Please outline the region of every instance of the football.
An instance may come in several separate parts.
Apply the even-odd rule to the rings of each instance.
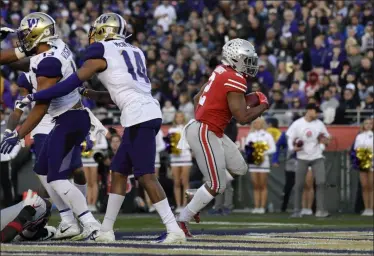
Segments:
[[[247,107],[247,108],[254,107],[258,106],[260,103],[259,99],[256,93],[254,92],[252,93],[250,93],[246,95],[245,96]]]
[[[296,140],[295,138],[294,145],[294,146],[301,147],[299,148],[303,147],[304,142],[300,139],[298,137]]]

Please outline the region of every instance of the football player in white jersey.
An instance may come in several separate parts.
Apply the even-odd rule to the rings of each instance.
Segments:
[[[121,124],[125,128],[120,147],[112,162],[111,168],[113,177],[106,213],[100,232],[94,233],[91,237],[92,241],[115,241],[113,226],[125,196],[125,189],[127,176],[133,173],[145,189],[167,229],[166,233],[155,241],[162,243],[182,243],[186,240],[185,235],[178,225],[172,212],[164,191],[155,175],[156,136],[161,126],[162,116],[159,104],[151,95],[151,84],[147,75],[145,56],[142,51],[138,48],[126,43],[126,22],[121,16],[114,13],[108,13],[100,16],[94,23],[89,33],[90,45],[86,51],[83,65],[79,70],[64,81],[51,88],[26,97],[24,103],[37,98],[48,99],[62,96],[78,87],[82,82],[87,80],[97,73],[99,79],[109,92],[97,92],[90,90],[84,90],[82,94],[94,100],[103,99],[111,100],[121,109]]]
[[[35,168],[43,184],[62,215],[66,216],[66,220],[71,223],[75,222],[73,214],[70,209],[77,215],[83,227],[83,232],[77,236],[73,237],[74,240],[85,239],[93,232],[99,230],[100,226],[98,222],[88,210],[86,199],[79,189],[72,184],[68,179],[72,171],[70,165],[74,156],[80,157],[80,145],[88,134],[90,127],[90,120],[89,113],[83,108],[78,90],[73,90],[67,95],[48,101],[37,101],[26,120],[19,129],[8,134],[0,144],[0,153],[9,153],[14,146],[37,126],[47,112],[55,119],[55,126],[46,139],[43,145]],[[72,53],[66,44],[56,35],[55,21],[46,13],[35,12],[24,17],[17,32],[21,48],[23,52],[33,55],[30,60],[30,82],[38,91],[52,87],[59,81],[63,81],[76,71]],[[73,226],[69,225],[61,232],[66,232]]]
[[[62,205],[57,202],[57,207],[60,213],[62,221],[61,221],[54,239],[66,239],[80,234],[80,227],[75,219],[71,218],[72,212],[69,208],[59,209]],[[31,137],[33,138],[34,144],[35,159],[38,159],[44,143],[48,135],[54,127],[53,118],[47,113],[31,133]],[[74,184],[83,194],[86,198],[87,185],[84,172],[81,168],[83,163],[77,154],[74,154],[70,163],[70,169],[73,170]],[[4,133],[11,133],[16,128],[23,113],[28,106],[16,100],[15,109],[10,115],[7,122],[7,128]],[[34,88],[30,81],[30,77],[29,72],[25,73],[22,73],[18,78],[16,83],[20,89],[20,95],[24,96],[30,93],[36,92],[36,88]],[[44,186],[45,184],[46,176],[38,173],[38,168],[34,168],[35,171]]]

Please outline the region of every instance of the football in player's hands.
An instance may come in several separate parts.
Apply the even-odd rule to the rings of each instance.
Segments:
[[[250,93],[246,95],[245,96],[247,107],[248,108],[255,107],[259,105],[260,103],[259,97],[258,96],[256,92],[252,92],[254,93]]]

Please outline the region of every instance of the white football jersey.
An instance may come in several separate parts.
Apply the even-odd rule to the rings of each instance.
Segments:
[[[31,133],[31,137],[32,137],[37,134],[49,134],[52,129],[53,129],[54,125],[54,123],[52,123],[52,119],[53,119],[47,112],[37,126],[33,129]],[[30,86],[31,87],[27,86],[28,87],[18,84],[19,86],[28,90],[30,94],[31,93],[35,93],[36,91],[37,90],[33,87],[31,85],[30,79],[29,72],[25,72],[25,73],[21,75],[24,75]],[[32,102],[30,107],[34,107],[35,103],[36,102]]]
[[[60,39],[56,39],[51,46],[51,49],[47,51],[34,56],[30,60],[30,72],[29,72],[32,85],[35,90],[37,90],[37,76],[55,77],[60,76],[62,77],[61,82],[67,78],[76,71],[76,66],[73,58],[73,54],[65,43]],[[52,117],[56,117],[64,113],[69,110],[75,105],[79,102],[81,97],[77,88],[75,90],[64,96],[51,100],[48,112]]]
[[[99,79],[109,92],[113,101],[119,108],[121,112],[121,126],[128,127],[157,118],[162,118],[159,102],[151,96],[151,84],[147,75],[146,62],[144,54],[140,49],[129,44],[122,40],[113,40],[108,41],[98,42],[93,44],[88,48],[86,57],[97,58],[102,58],[106,60],[107,64],[107,69],[97,74]]]

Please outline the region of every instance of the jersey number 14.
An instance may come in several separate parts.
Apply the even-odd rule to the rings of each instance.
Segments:
[[[139,77],[143,78],[146,83],[150,83],[150,81],[147,75],[146,68],[139,52],[133,51],[134,57],[136,64],[136,71],[133,64],[127,51],[122,51],[122,54],[124,58],[126,64],[128,68],[128,71],[131,75],[133,79],[134,80],[139,81],[138,79]]]

